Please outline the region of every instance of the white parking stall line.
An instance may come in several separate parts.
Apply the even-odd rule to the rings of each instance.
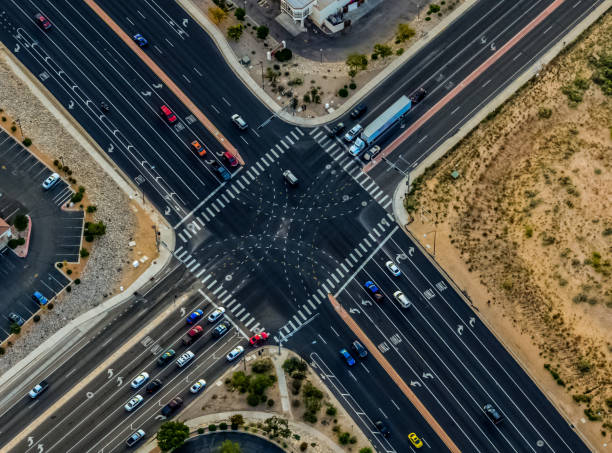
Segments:
[[[244,326],[248,328],[250,324],[252,324],[255,320],[255,318],[251,317],[252,318],[248,321],[244,323]]]
[[[295,142],[288,136],[283,137],[289,142],[291,146],[293,146]]]
[[[242,136],[240,137],[248,146],[249,144],[246,139]]]
[[[285,150],[284,149],[279,146],[281,145],[276,144],[275,146],[279,151],[282,154],[284,154]]]
[[[195,277],[198,278],[207,270],[204,268],[202,268]]]
[[[207,287],[207,289],[209,289],[210,290],[212,286],[214,286],[217,282],[217,280],[213,280]]]
[[[251,128],[251,130],[257,137],[261,137],[260,136],[255,129]]]
[[[202,278],[201,283],[203,283],[203,284],[213,276],[210,274],[208,275],[203,279]]]
[[[223,286],[219,286],[211,293],[214,295],[215,295],[220,292],[223,288]]]
[[[240,306],[241,308],[241,304],[240,303],[236,303],[236,305],[230,309],[230,312],[234,313]]]
[[[227,203],[229,204],[230,202],[229,198],[226,198],[228,197],[224,195],[226,194],[221,194],[221,196],[226,202]],[[229,190],[228,193],[230,193]]]
[[[182,236],[181,232],[179,232],[178,235],[180,239],[184,242],[188,242],[188,239],[187,239]]]
[[[251,316],[251,315],[248,311],[241,319],[240,317],[240,322],[242,322],[243,323],[247,318]]]
[[[256,162],[256,166],[263,172],[265,172],[265,168],[258,162]],[[263,161],[263,158],[262,159]]]
[[[277,158],[281,157],[273,150],[275,149],[270,149],[270,152]]]
[[[309,299],[307,299],[308,304],[315,310],[316,310],[316,305]]]
[[[285,143],[282,139],[280,139],[280,143],[287,149],[291,148],[290,147],[290,146]]]
[[[290,131],[290,133],[295,140],[296,141],[298,141],[300,137],[292,131]]]
[[[298,312],[297,313],[303,318],[304,322],[307,318],[301,311],[302,310],[298,310]]]

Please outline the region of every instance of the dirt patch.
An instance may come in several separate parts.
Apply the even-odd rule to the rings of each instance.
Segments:
[[[279,42],[269,36],[263,40],[257,38],[256,25],[250,22],[248,17],[243,21],[238,21],[231,10],[218,27],[226,38],[228,29],[241,24],[245,27],[239,41],[228,39],[228,43],[235,54],[226,57],[240,59],[246,55],[251,61],[247,69],[253,80],[259,85],[281,106],[285,107],[295,115],[313,118],[329,113],[338,108],[362,87],[402,54],[420,38],[424,36],[452,11],[462,4],[465,0],[458,0],[442,5],[439,12],[426,14],[428,8],[423,8],[420,14],[420,19],[405,23],[416,33],[404,42],[397,42],[394,32],[388,41],[379,43],[374,42],[370,44],[372,54],[377,43],[390,47],[391,55],[374,59],[371,54],[366,56],[368,61],[366,70],[359,70],[355,76],[349,76],[349,68],[344,61],[326,61],[325,55],[321,54],[320,59],[314,60],[302,57],[294,53],[290,61],[281,63],[273,59],[269,62],[266,58],[266,53],[278,47]],[[209,9],[215,7],[213,0],[193,0],[195,4],[210,18]],[[338,94],[342,89],[346,90],[346,98]],[[431,20],[425,21],[428,16]]]
[[[492,114],[455,148],[418,179],[406,202],[415,220],[408,229],[431,251],[435,248],[435,258],[467,294],[499,336],[519,357],[539,384],[569,416],[572,422],[597,446],[612,432],[612,266],[612,110],[610,81],[598,85],[604,72],[603,61],[612,62],[612,15],[608,13],[503,106]]]

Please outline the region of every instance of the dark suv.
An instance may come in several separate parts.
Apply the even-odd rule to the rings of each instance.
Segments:
[[[356,340],[351,344],[351,348],[360,358],[364,358],[368,356],[368,352],[364,346],[357,340]]]
[[[162,408],[161,413],[162,415],[167,417],[169,415],[175,411],[182,406],[183,402],[182,398],[178,397],[177,397],[173,399],[167,404],[167,405]]]
[[[367,110],[367,106],[364,104],[360,104],[352,110],[350,114],[351,119],[356,119],[362,116]]]

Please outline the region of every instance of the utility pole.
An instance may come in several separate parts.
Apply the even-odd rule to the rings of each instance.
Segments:
[[[320,48],[320,61],[322,64],[323,60],[323,50],[324,49]]]
[[[261,71],[262,85],[262,89],[266,90],[265,89],[265,81],[264,74],[263,61],[260,61],[259,63],[261,66]]]
[[[19,118],[16,118],[15,121],[16,123],[19,127],[20,133],[23,140],[24,136],[21,124]]]
[[[279,357],[281,355],[282,345],[281,347],[282,343],[281,331],[279,329],[278,336],[279,340],[278,342],[279,348],[278,353]]]

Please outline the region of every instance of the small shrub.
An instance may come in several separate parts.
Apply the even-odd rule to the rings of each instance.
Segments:
[[[427,16],[426,18],[425,16],[425,21],[430,21],[431,19],[431,17]]]
[[[23,231],[27,228],[29,221],[27,216],[23,214],[20,214],[15,217],[14,225],[15,227],[18,231]]]
[[[5,351],[4,347],[0,347],[0,355],[4,355],[6,351]]]
[[[345,445],[349,443],[350,437],[350,433],[346,432],[344,432],[340,434],[339,433],[338,440],[341,445]]]
[[[37,323],[38,322],[40,321],[40,315],[37,314],[33,316],[33,322]]]
[[[66,286],[66,292],[70,293],[72,289],[69,285],[67,288]]]
[[[244,419],[242,415],[240,414],[236,414],[232,416],[231,415],[230,420],[231,424],[239,426],[244,424]]]
[[[592,399],[592,397],[591,395],[579,394],[575,394],[571,396],[573,398],[575,402],[580,403],[584,402],[585,403],[590,403]]]
[[[401,56],[404,52],[404,49],[402,48],[398,48],[400,49],[397,49],[395,53],[396,53],[397,56]]]
[[[335,416],[337,413],[337,409],[332,405],[328,405],[326,411],[326,415],[331,416]]]
[[[346,88],[342,88],[338,91],[338,95],[343,98],[348,96],[348,90]]]
[[[268,399],[267,401],[267,405],[268,407],[272,407],[275,403],[276,402],[272,399]]]
[[[244,27],[242,24],[238,24],[233,26],[228,27],[227,34],[228,38],[232,39],[237,42],[240,38],[243,32]]]
[[[74,283],[77,285],[79,285],[81,282],[82,281],[78,278],[74,280]]]
[[[8,247],[12,249],[15,249],[18,245],[18,240],[16,239],[10,239],[7,243]]]
[[[256,406],[258,405],[260,401],[260,397],[259,395],[254,393],[250,393],[247,397],[247,403],[251,406]]]
[[[544,107],[540,107],[538,111],[538,116],[541,118],[547,119],[551,117],[552,113],[552,109]]]
[[[527,238],[531,238],[533,235],[533,228],[530,226],[526,226],[525,229],[525,235]]]
[[[275,57],[277,61],[282,62],[288,61],[291,60],[292,56],[292,52],[290,49],[286,48],[275,53],[274,57]]]
[[[235,16],[239,21],[243,21],[244,20],[246,15],[246,11],[242,8],[237,8],[234,13]]]
[[[356,83],[352,82],[349,84],[349,88],[354,90],[355,88],[356,90],[357,85],[356,87]]]
[[[600,421],[603,419],[601,415],[598,414],[595,410],[591,408],[586,408],[588,409],[584,409],[584,412],[587,417],[590,421]]]
[[[78,192],[74,194],[73,195],[71,198],[71,202],[76,203],[80,202],[83,198],[83,193],[79,192]]]
[[[398,44],[406,41],[410,39],[416,34],[415,30],[411,28],[408,24],[404,23],[401,23],[397,25],[396,40]]]
[[[94,205],[88,205],[86,211],[89,213],[94,213],[97,209],[98,208]]]
[[[431,14],[438,13],[440,10],[440,6],[432,3],[432,4],[429,5],[429,9],[427,13],[427,14]]]
[[[261,359],[253,363],[252,368],[252,372],[260,374],[265,373],[269,371],[273,368],[273,364],[270,359]]]
[[[300,451],[306,451],[307,447],[308,449],[308,444],[306,442],[302,442],[300,445]]]
[[[27,147],[31,146],[32,142],[32,140],[31,139],[26,137],[22,142],[23,145]]]
[[[211,424],[208,426],[208,430],[211,432],[213,432],[217,430],[217,426],[215,424]]]
[[[10,333],[13,334],[17,335],[19,334],[21,330],[21,326],[20,326],[16,323],[11,323],[10,326]]]
[[[227,430],[228,426],[227,423],[223,422],[222,421],[219,425],[219,429],[222,430]]]
[[[12,127],[11,125],[11,130],[14,134],[15,131],[16,133],[17,127],[13,125]]]
[[[258,38],[263,40],[264,39],[268,36],[269,32],[269,30],[267,26],[262,25],[258,27],[257,26],[256,33]]]
[[[85,258],[89,256],[89,253],[87,249],[85,248],[81,248],[80,252],[80,256],[81,258]]]
[[[203,434],[205,431],[205,429],[201,427],[200,428],[199,427],[197,431],[198,433],[199,434]]]
[[[577,369],[582,373],[588,373],[592,368],[592,364],[587,360],[583,358],[577,363]]]
[[[46,306],[48,310],[52,310],[54,308],[54,304],[52,303],[48,303]]]
[[[67,269],[66,272],[68,275],[71,275],[73,271],[71,269]]]

